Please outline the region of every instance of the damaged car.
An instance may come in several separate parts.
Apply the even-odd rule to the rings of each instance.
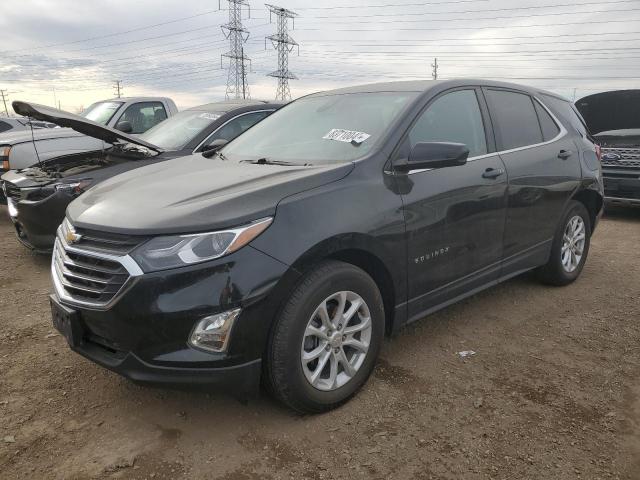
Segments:
[[[49,252],[53,246],[56,230],[62,221],[68,204],[89,188],[111,177],[132,169],[197,152],[211,153],[221,145],[232,139],[277,109],[280,104],[257,101],[232,101],[208,104],[180,112],[141,135],[136,136],[90,121],[84,118],[44,106],[15,101],[13,105],[14,110],[30,117],[55,123],[110,145],[107,149],[61,156],[42,161],[36,166],[16,171],[10,171],[2,176],[4,192],[7,198],[8,209],[18,240],[25,246],[38,252]]]
[[[252,393],[262,381],[281,402],[302,413],[322,412],[343,404],[363,386],[373,369],[384,336],[435,311],[524,272],[535,269],[542,282],[564,286],[578,279],[587,259],[590,239],[602,212],[602,182],[593,142],[573,126],[571,103],[549,92],[507,83],[464,79],[458,80],[375,84],[318,93],[292,101],[207,158],[199,154],[130,171],[101,183],[71,203],[57,235],[50,271],[55,292],[50,298],[53,323],[74,351],[136,382],[145,384],[203,386],[220,390]]]
[[[608,205],[633,206],[640,206],[640,90],[622,90],[599,93],[585,97],[577,101],[576,105],[585,120],[587,126],[592,133],[601,150],[601,161],[603,173],[605,190],[605,199]]]

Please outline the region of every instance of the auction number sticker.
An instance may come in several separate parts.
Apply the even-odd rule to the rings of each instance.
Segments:
[[[349,143],[353,142],[359,144],[363,143],[367,139],[372,135],[366,133],[341,129],[331,129],[326,135],[321,138],[325,139]]]
[[[216,120],[222,116],[217,114],[211,113],[203,113],[198,116],[201,118],[203,118],[209,120]]]

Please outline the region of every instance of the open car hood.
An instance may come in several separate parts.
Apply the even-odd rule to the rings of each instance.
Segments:
[[[640,90],[618,90],[593,94],[580,99],[575,104],[577,108],[582,115],[589,129],[591,134],[595,135],[602,132],[606,132],[623,130],[640,129]]]
[[[163,152],[161,148],[138,138],[120,131],[97,123],[77,115],[53,108],[37,104],[19,101],[14,101],[12,105],[15,112],[21,115],[33,118],[38,120],[50,122],[63,127],[68,127],[82,134],[99,139],[111,144],[119,142],[126,142],[135,144],[157,152]]]

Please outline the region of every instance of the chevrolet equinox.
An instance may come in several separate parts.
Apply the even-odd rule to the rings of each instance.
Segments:
[[[533,268],[544,283],[566,285],[578,278],[587,258],[591,235],[600,216],[603,202],[602,174],[597,153],[571,103],[551,93],[511,84],[485,81],[456,80],[436,82],[404,82],[353,87],[310,95],[288,104],[210,156],[198,154],[129,171],[100,183],[72,202],[58,231],[51,265],[55,293],[51,297],[53,321],[74,351],[136,382],[173,386],[188,384],[253,392],[261,381],[285,404],[300,412],[321,412],[338,406],[355,394],[371,374],[384,336],[443,307]]]

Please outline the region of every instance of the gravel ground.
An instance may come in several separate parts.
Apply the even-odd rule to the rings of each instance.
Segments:
[[[50,291],[47,258],[31,254],[15,242],[4,207],[0,212],[0,478],[57,479],[282,479],[385,478],[410,479],[640,479],[640,210],[614,210],[603,220],[593,240],[589,261],[579,281],[563,289],[539,285],[530,275],[522,276],[446,309],[403,330],[397,337],[386,341],[376,371],[362,392],[344,407],[321,416],[296,416],[264,395],[244,405],[224,395],[168,391],[138,387],[71,352],[51,325],[46,294]],[[477,355],[462,360],[456,352],[473,349]]]

